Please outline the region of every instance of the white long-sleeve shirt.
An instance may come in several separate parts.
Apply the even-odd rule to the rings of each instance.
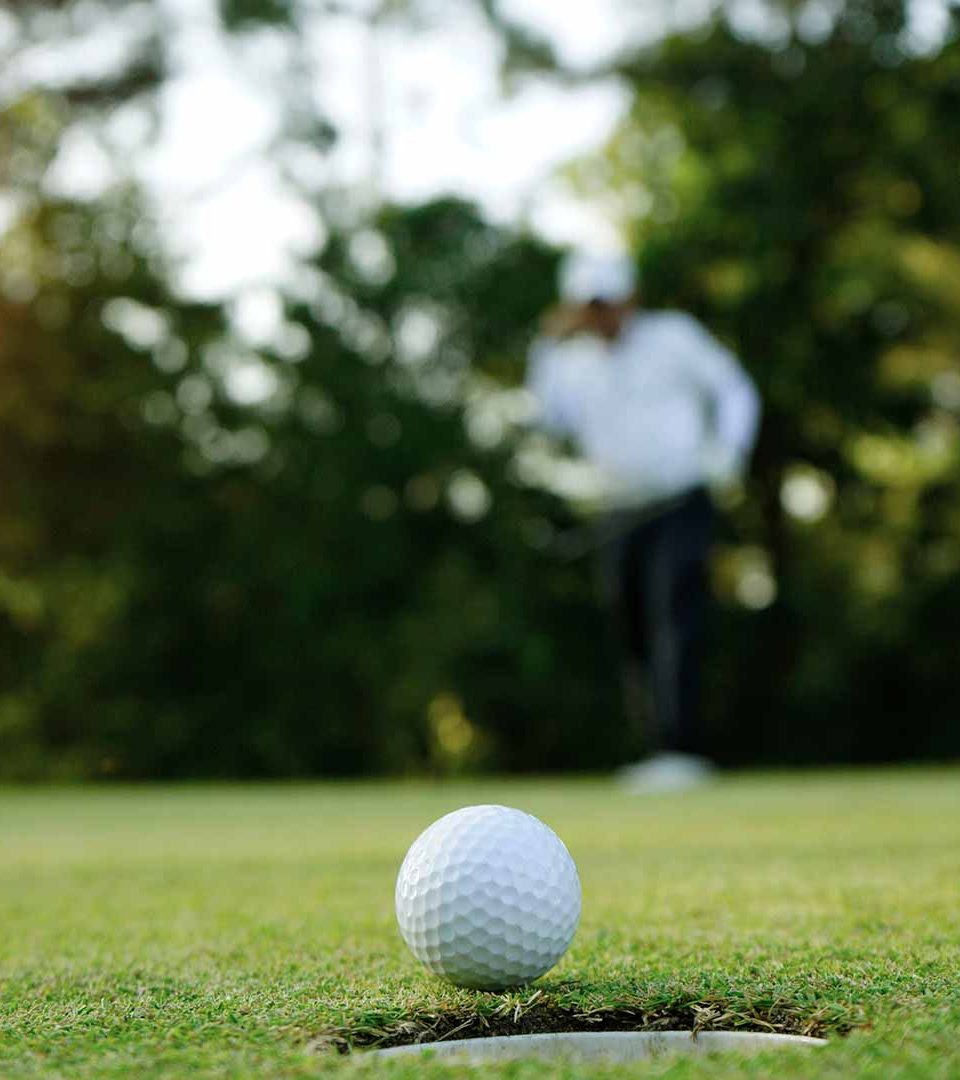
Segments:
[[[613,506],[643,507],[672,498],[701,485],[735,476],[745,465],[755,439],[760,412],[757,390],[732,353],[718,342],[692,317],[678,312],[640,312],[628,321],[618,339],[602,350],[606,355],[584,355],[573,343],[540,337],[531,347],[527,384],[538,404],[540,426],[553,433],[571,437],[601,475],[607,501]]]

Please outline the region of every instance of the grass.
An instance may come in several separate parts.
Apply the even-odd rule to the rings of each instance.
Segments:
[[[427,1038],[550,1028],[691,1026],[823,1033],[832,1039],[828,1048],[755,1058],[663,1059],[630,1068],[590,1068],[589,1076],[702,1077],[960,1077],[960,770],[944,769],[734,777],[695,794],[633,800],[601,781],[0,790],[0,1077],[172,1077],[455,1076],[464,1072],[438,1063],[374,1063],[342,1050]],[[571,951],[555,971],[524,992],[492,995],[450,989],[419,970],[396,936],[392,908],[393,878],[407,845],[427,823],[451,808],[487,800],[528,808],[558,829],[579,864],[584,888],[584,919]],[[588,1075],[571,1066],[513,1063],[483,1072],[515,1078]]]

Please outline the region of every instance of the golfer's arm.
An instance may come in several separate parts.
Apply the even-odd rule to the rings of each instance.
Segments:
[[[741,466],[745,464],[753,448],[759,423],[760,411],[760,398],[752,382],[736,362],[732,361],[733,369],[725,379],[718,393],[715,420],[716,437],[719,444],[729,449]]]
[[[576,405],[564,361],[557,339],[541,336],[534,341],[529,350],[526,379],[526,387],[536,403],[536,424],[553,435],[565,436],[573,433],[575,425],[574,409]]]
[[[760,398],[753,383],[734,355],[698,324],[693,323],[690,331],[694,336],[693,349],[696,360],[696,374],[712,404],[713,426],[713,437],[718,447],[741,467],[745,465],[755,442],[760,416]]]

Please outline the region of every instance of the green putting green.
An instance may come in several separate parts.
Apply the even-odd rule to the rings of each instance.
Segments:
[[[960,769],[892,769],[879,771],[733,776],[694,793],[633,799],[602,780],[492,780],[488,782],[4,789],[0,798],[0,1077],[291,1077],[372,1071],[380,1075],[456,1075],[458,1067],[424,1061],[364,1062],[362,1048],[430,1038],[538,1031],[693,1027],[825,1035],[830,1046],[754,1057],[666,1058],[630,1066],[511,1063],[484,1067],[484,1076],[871,1077],[957,1078],[960,1063]],[[556,969],[533,986],[506,995],[450,989],[418,968],[395,932],[393,878],[408,845],[427,824],[451,808],[496,801],[532,811],[558,831],[578,863],[584,890],[583,922],[571,950]]]

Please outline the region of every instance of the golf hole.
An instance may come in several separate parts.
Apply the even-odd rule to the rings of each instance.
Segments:
[[[804,1036],[755,1032],[693,1031],[610,1031],[606,1032],[566,1032],[487,1037],[404,1045],[370,1052],[374,1056],[382,1058],[427,1056],[470,1064],[521,1059],[562,1060],[576,1063],[587,1062],[629,1063],[669,1054],[708,1054],[733,1051],[755,1053],[774,1049],[811,1048],[826,1045],[826,1040]]]

